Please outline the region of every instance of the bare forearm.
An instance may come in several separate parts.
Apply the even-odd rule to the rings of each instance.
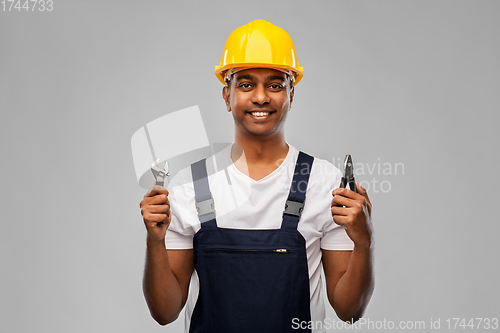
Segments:
[[[340,319],[347,321],[356,321],[361,318],[368,304],[373,292],[374,286],[374,282],[372,256],[372,250],[369,246],[355,247],[350,258],[349,264],[347,270],[337,284],[329,297],[331,303]]]
[[[148,240],[147,244],[146,261],[143,282],[143,292],[151,314],[154,319],[163,326],[175,320],[178,316],[183,306],[182,295],[182,291],[179,283],[172,271],[169,262],[165,243],[161,242]]]

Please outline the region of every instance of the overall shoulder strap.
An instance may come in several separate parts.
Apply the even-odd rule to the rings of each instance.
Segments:
[[[290,189],[288,198],[286,202],[284,211],[283,212],[282,229],[296,229],[305,203],[306,192],[307,190],[309,178],[314,158],[300,150],[299,152]]]
[[[205,223],[203,222],[212,221],[215,225],[215,210],[213,198],[209,186],[208,177],[207,173],[206,164],[206,159],[203,159],[195,163],[191,164],[191,170],[193,181],[195,194],[196,208],[198,213],[198,217],[203,227]]]

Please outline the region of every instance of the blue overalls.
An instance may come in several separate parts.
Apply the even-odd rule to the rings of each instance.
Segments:
[[[205,159],[191,165],[198,213],[202,225],[193,240],[194,262],[200,285],[198,298],[191,319],[189,333],[254,333],[311,332],[310,329],[301,330],[293,329],[293,320],[301,322],[311,320],[309,280],[305,240],[297,229],[303,206],[313,158],[300,151],[284,212],[280,229],[250,230],[219,228],[216,221],[214,205],[208,182]]]

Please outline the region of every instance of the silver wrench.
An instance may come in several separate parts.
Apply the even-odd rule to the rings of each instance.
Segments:
[[[162,186],[163,188],[165,181],[165,179],[170,176],[169,172],[168,171],[169,169],[168,162],[165,161],[163,166],[162,164],[164,163],[159,163],[160,159],[158,159],[152,163],[151,170],[154,176],[156,181],[156,185]]]

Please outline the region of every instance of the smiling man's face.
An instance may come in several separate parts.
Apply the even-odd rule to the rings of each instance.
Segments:
[[[223,95],[228,111],[232,112],[235,123],[236,134],[242,135],[247,138],[267,138],[277,135],[283,135],[283,126],[288,112],[292,103],[294,91],[287,74],[277,70],[264,68],[253,68],[236,72],[232,77],[228,88],[224,88]]]

